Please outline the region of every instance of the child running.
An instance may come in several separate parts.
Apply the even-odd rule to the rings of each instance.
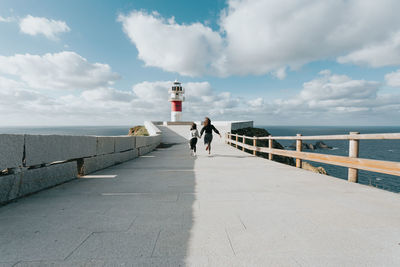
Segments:
[[[212,131],[213,131],[219,135],[221,139],[221,135],[217,129],[211,124],[211,120],[207,117],[205,117],[204,125],[201,131],[201,134],[200,139],[203,134],[204,130],[205,132],[204,143],[206,146],[206,152],[208,149],[208,153],[211,154],[211,144],[213,137]]]
[[[192,156],[196,156],[196,150],[197,138],[200,138],[199,132],[198,132],[196,123],[192,123],[190,130],[190,144],[191,154]]]

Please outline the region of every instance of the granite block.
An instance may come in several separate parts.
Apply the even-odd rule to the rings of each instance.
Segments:
[[[97,144],[96,151],[96,155],[101,155],[106,154],[113,153],[115,148],[115,138],[117,137],[112,137],[100,136],[102,137],[97,137]]]
[[[18,194],[19,197],[29,194],[51,187],[65,182],[76,178],[78,174],[77,171],[77,161],[64,163],[52,165],[51,166],[35,169],[27,170],[15,175],[20,177],[20,186]]]
[[[16,198],[18,195],[19,188],[20,184],[20,177],[21,176],[12,174],[10,175],[0,176],[0,204],[1,204]]]
[[[115,148],[114,152],[118,152],[130,150],[134,148],[135,148],[135,144],[136,138],[135,136],[117,136],[119,137],[114,137],[115,139]]]
[[[4,134],[0,134],[0,170],[8,168],[14,168],[22,165],[24,145],[24,135]]]
[[[25,135],[26,166],[31,166],[46,163],[51,163],[57,161],[62,161],[79,158],[88,157],[96,155],[97,143],[97,137],[89,136],[45,135]]]

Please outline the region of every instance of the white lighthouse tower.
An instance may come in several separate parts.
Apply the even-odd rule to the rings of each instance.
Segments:
[[[184,93],[185,93],[184,89],[181,84],[181,83],[176,80],[175,81],[172,86],[172,87],[169,91],[169,96],[170,94],[169,100],[171,103],[171,121],[174,122],[181,121],[182,117],[182,102],[184,102],[185,98]]]

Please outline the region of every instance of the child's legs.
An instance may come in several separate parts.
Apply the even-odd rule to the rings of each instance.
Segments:
[[[190,141],[190,148],[192,151],[193,149],[195,153],[196,149],[197,138],[192,138]]]
[[[192,146],[195,153],[196,153],[196,150],[197,138],[192,138],[194,139],[193,144],[193,146]]]

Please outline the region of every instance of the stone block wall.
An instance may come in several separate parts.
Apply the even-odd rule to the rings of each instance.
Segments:
[[[24,135],[0,134],[0,204],[65,182],[78,177],[127,161],[146,154],[155,149],[161,142],[161,132],[157,133],[157,127],[148,121],[146,126],[151,128],[152,136],[113,136],[109,137],[99,136],[78,136],[56,135]]]
[[[95,136],[78,136],[56,135],[25,135],[25,154],[26,166],[31,166],[59,161],[65,161],[65,160],[89,157],[96,155],[97,139]]]

